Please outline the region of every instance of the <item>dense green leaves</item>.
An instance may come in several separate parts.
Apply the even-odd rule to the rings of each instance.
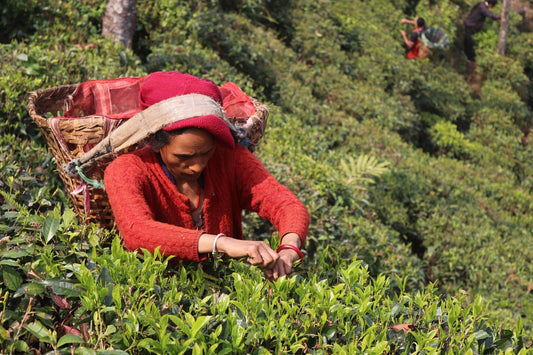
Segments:
[[[8,1],[1,10],[0,51],[0,279],[0,353],[52,352],[88,354],[165,353],[265,354],[270,353],[525,353],[533,340],[532,264],[533,198],[533,149],[530,143],[533,61],[529,20],[513,10],[506,57],[494,54],[498,38],[498,22],[488,21],[476,38],[478,57],[476,68],[467,68],[463,61],[461,23],[474,1],[206,1],[186,2],[171,0],[138,2],[138,25],[133,51],[111,43],[100,36],[105,1]],[[157,70],[178,70],[214,80],[218,85],[230,80],[271,107],[268,129],[256,153],[272,173],[298,195],[309,210],[312,220],[306,251],[306,263],[292,276],[268,283],[258,269],[237,261],[206,262],[201,266],[175,263],[158,252],[125,252],[116,232],[80,223],[74,215],[51,153],[25,108],[29,91],[92,79],[142,75]],[[399,19],[418,16],[444,29],[451,39],[449,47],[424,60],[406,60],[399,30],[411,31]],[[277,240],[269,224],[248,213],[244,221],[245,234],[258,239]]]

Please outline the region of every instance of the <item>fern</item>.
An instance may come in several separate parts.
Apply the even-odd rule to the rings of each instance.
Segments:
[[[364,190],[366,185],[374,183],[374,179],[379,177],[388,171],[389,162],[380,162],[374,157],[370,155],[364,154],[357,157],[357,159],[351,156],[341,160],[340,165],[341,170],[345,176],[346,183],[350,185],[355,185]]]
[[[17,211],[21,211],[23,208],[23,206],[19,203],[16,201],[17,197],[7,192],[0,190],[0,194],[8,204],[14,207]]]

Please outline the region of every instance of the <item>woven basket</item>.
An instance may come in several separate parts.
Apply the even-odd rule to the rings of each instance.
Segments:
[[[112,228],[115,223],[106,192],[103,188],[90,188],[78,177],[71,177],[64,168],[66,164],[80,157],[93,146],[102,140],[110,131],[110,121],[113,122],[111,130],[119,126],[122,120],[116,120],[101,116],[88,116],[77,118],[60,119],[56,121],[56,133],[59,129],[61,138],[58,138],[51,127],[51,119],[60,118],[71,105],[73,95],[79,84],[72,84],[34,91],[30,93],[28,108],[29,113],[34,122],[38,125],[55,158],[60,176],[72,200],[75,212],[82,223],[95,223],[105,228]],[[253,151],[264,131],[269,112],[268,107],[251,98],[257,112],[248,119],[229,118],[235,125],[246,128],[248,140],[252,143],[248,148]],[[105,168],[115,157],[111,157],[100,161],[83,174],[88,178],[97,181],[102,181]],[[138,146],[133,146],[119,153],[120,154],[140,148]]]
[[[105,190],[101,188],[95,188],[90,191],[89,214],[85,214],[87,193],[74,193],[80,186],[80,179],[70,177],[63,168],[65,164],[83,155],[88,145],[97,143],[104,138],[104,129],[106,117],[96,116],[73,119],[59,120],[59,128],[68,147],[68,153],[62,148],[58,139],[50,127],[49,122],[50,118],[62,115],[68,109],[69,99],[78,85],[64,85],[52,88],[39,90],[30,93],[28,108],[29,113],[34,122],[38,125],[54,156],[60,176],[72,200],[75,211],[80,221],[97,223],[103,227],[113,227],[114,221],[111,210]],[[102,162],[86,173],[87,177],[96,180],[102,180],[104,168],[109,162]]]

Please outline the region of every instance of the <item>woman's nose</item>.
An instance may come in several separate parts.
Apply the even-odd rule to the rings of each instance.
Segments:
[[[203,159],[199,158],[194,160],[189,167],[189,169],[195,173],[201,173],[205,168],[207,164],[208,160],[209,159]]]

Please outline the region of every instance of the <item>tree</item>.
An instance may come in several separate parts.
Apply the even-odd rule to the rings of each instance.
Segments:
[[[511,1],[512,0],[503,0],[502,19],[501,23],[499,40],[498,44],[497,53],[501,55],[505,54],[506,40],[508,28],[509,16]]]
[[[103,20],[103,26],[102,35],[111,38],[114,42],[118,42],[129,48],[131,48],[136,25],[136,18],[137,14],[136,5],[136,0],[108,0],[106,6],[106,11]]]

